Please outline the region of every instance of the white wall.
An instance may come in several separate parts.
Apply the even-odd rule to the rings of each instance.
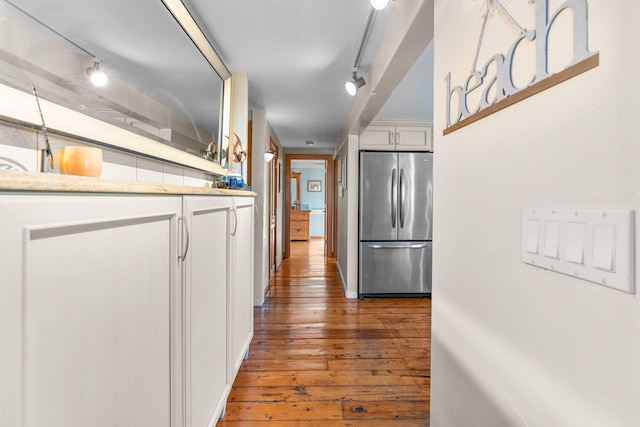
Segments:
[[[264,303],[266,290],[269,284],[269,226],[270,222],[269,211],[269,205],[270,165],[264,161],[264,152],[269,146],[271,137],[279,147],[279,163],[283,164],[284,154],[277,137],[269,125],[267,119],[266,110],[252,110],[252,146],[251,150],[252,160],[252,180],[251,184],[253,191],[257,193],[256,204],[258,211],[256,215],[254,250],[254,306],[260,306]],[[283,240],[283,212],[284,180],[282,190],[278,195],[277,205],[278,217],[276,242],[277,260],[278,265],[282,262]]]
[[[338,149],[338,155],[347,159],[347,171],[346,188],[342,197],[338,197],[337,240],[336,244],[337,250],[337,264],[341,277],[346,298],[357,298],[358,286],[358,170],[358,136],[350,135],[345,143]]]
[[[267,165],[264,161],[263,153],[269,145],[269,129],[265,110],[252,110],[252,180],[251,184],[253,191],[257,193],[256,200],[257,211],[255,225],[254,258],[254,305],[261,306],[264,302],[264,297],[269,279],[268,241],[269,237],[268,187],[269,177]]]
[[[279,144],[278,153],[278,162],[281,168],[279,176],[280,184],[280,191],[277,196],[277,225],[276,246],[276,266],[279,267],[283,259],[284,229],[285,222],[284,221],[284,205],[285,181],[284,150]],[[279,142],[275,137],[272,131],[272,135],[277,143]]]
[[[434,427],[487,426],[640,426],[640,305],[636,296],[527,265],[520,262],[521,216],[523,207],[608,208],[640,209],[640,147],[637,122],[640,112],[640,57],[639,2],[589,1],[589,49],[600,52],[600,66],[444,137],[446,93],[444,78],[450,70],[457,85],[470,73],[481,25],[480,10],[485,2],[464,0],[435,1],[435,162],[434,261],[431,420]],[[480,66],[494,53],[504,53],[516,35],[498,15],[490,23],[481,54]],[[510,12],[523,26],[534,28],[534,4],[524,1],[505,2]],[[564,18],[553,28],[552,45],[562,39],[567,46],[572,39]],[[530,67],[535,59],[523,50],[517,61]],[[561,2],[552,0],[550,7],[553,12]]]
[[[434,100],[433,85],[434,78],[433,74],[434,44],[432,40],[414,64],[391,94],[389,98],[376,115],[373,121],[396,121],[400,120],[407,121],[413,120],[418,121],[432,121]]]

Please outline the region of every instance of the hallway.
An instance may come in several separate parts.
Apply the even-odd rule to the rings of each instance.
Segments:
[[[313,238],[311,242],[291,242],[291,258],[285,260],[271,283],[264,306],[255,309],[255,333],[250,349],[249,359],[244,361],[228,400],[226,415],[218,422],[219,426],[375,426],[429,427],[429,415],[431,299],[369,299],[364,301],[345,299],[335,262],[324,262],[322,240]]]

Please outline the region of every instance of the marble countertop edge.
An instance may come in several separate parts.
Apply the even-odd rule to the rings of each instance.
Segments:
[[[96,193],[145,194],[188,195],[235,196],[257,196],[254,191],[224,189],[167,184],[106,180],[95,178],[44,173],[14,172],[0,171],[0,191],[69,192]]]

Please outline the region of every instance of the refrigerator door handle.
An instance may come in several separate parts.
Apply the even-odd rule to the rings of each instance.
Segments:
[[[391,218],[392,228],[396,228],[396,205],[395,201],[397,196],[396,190],[397,192],[396,185],[396,169],[394,168],[392,172],[391,179],[391,205],[390,203],[391,211]]]
[[[374,244],[368,245],[368,248],[373,249],[424,249],[429,245],[426,243],[417,243],[415,244],[408,244],[410,245],[404,244]]]
[[[404,215],[405,209],[404,202],[405,204],[404,183],[404,169],[400,169],[399,190],[399,205],[398,210],[399,208],[400,224],[400,228],[404,228]]]

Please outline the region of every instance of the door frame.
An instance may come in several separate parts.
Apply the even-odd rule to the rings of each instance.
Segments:
[[[285,193],[283,198],[284,226],[284,258],[290,258],[290,222],[291,190],[291,160],[324,160],[326,167],[325,190],[326,209],[325,210],[325,237],[324,242],[325,256],[329,258],[335,258],[334,232],[335,226],[333,205],[334,201],[334,160],[332,154],[285,154],[285,180],[284,184]]]
[[[268,252],[269,266],[269,280],[273,277],[277,270],[277,262],[278,256],[277,252],[278,220],[278,182],[281,178],[278,176],[279,168],[279,147],[272,137],[269,141],[269,149],[274,153],[274,157],[269,164],[269,184],[268,189],[269,211],[268,218],[269,230],[268,234],[269,248]],[[272,229],[272,222],[274,223]]]

